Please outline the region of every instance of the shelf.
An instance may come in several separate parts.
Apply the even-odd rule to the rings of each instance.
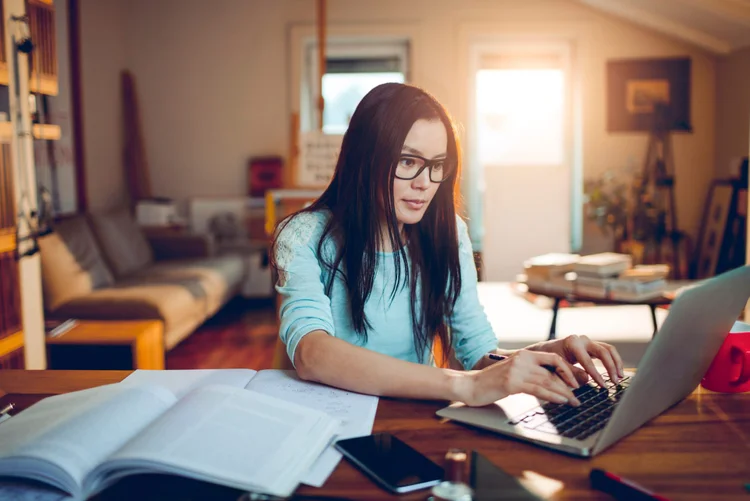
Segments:
[[[34,124],[33,127],[33,134],[35,139],[50,140],[59,140],[61,137],[61,129],[59,125],[49,124]]]
[[[34,73],[32,73],[29,82],[29,92],[36,92],[47,95],[57,96],[59,91],[58,81],[56,77],[51,77],[47,75],[43,75],[39,77]],[[0,63],[0,85],[9,85],[9,73],[6,63]]]
[[[35,139],[48,140],[59,140],[61,137],[61,130],[59,125],[49,124],[33,124],[33,135]],[[13,133],[11,122],[0,122],[0,141],[7,142],[11,137]]]
[[[15,228],[7,230],[5,229],[1,230],[0,237],[0,253],[5,253],[14,251],[16,247]]]
[[[0,357],[3,357],[16,351],[24,346],[24,336],[23,331],[18,331],[6,337],[0,338]]]

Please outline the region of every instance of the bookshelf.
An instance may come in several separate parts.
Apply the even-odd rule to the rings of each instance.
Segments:
[[[16,243],[15,233],[14,228],[0,230],[0,254],[6,253],[14,251]]]
[[[19,268],[15,255],[16,243],[14,180],[9,143],[0,143],[0,368],[24,368],[23,355],[24,338],[22,330]]]
[[[56,14],[53,0],[25,0],[25,10],[29,19],[29,31],[36,48],[34,56],[31,60],[29,86],[31,92],[49,95],[57,95],[59,90],[58,75],[56,25],[55,20]],[[9,85],[10,77],[6,55],[4,31],[6,28],[3,24],[0,28],[0,85]],[[0,17],[5,18],[0,2]]]
[[[24,369],[24,334],[22,327],[20,272],[16,251],[16,203],[14,165],[11,153],[11,142],[17,132],[10,121],[2,121],[0,125],[0,369]],[[16,48],[6,46],[6,39],[10,39],[9,34],[15,34],[23,23],[29,31],[23,33],[34,42],[34,55],[30,59],[28,83],[30,92],[54,96],[58,94],[58,76],[59,70],[57,57],[56,12],[54,0],[23,0],[23,11],[26,15],[23,19],[0,25],[0,86],[8,86],[13,78],[13,62],[8,57]],[[58,125],[44,124],[33,124],[31,134],[34,139],[52,141],[61,139],[61,130]],[[5,20],[7,12],[2,12],[7,3],[0,1],[0,17]],[[15,12],[20,6],[12,3]],[[4,112],[9,113],[9,109],[5,107]]]
[[[59,140],[61,137],[61,129],[59,125],[49,124],[34,124],[32,128],[32,134],[35,139],[46,140]],[[0,142],[9,142],[12,136],[13,131],[11,122],[0,122]]]

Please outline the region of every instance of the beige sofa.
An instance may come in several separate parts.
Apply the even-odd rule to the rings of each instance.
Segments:
[[[56,225],[54,232],[39,241],[42,269],[42,279],[46,317],[58,319],[68,318],[110,320],[135,319],[160,319],[164,322],[165,349],[171,349],[184,339],[238,292],[247,272],[245,259],[237,255],[214,255],[209,237],[186,235],[167,235],[147,237],[125,209],[112,212],[73,217]]]

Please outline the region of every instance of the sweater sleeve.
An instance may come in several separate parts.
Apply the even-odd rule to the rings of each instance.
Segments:
[[[457,221],[459,241],[459,257],[461,272],[462,286],[451,319],[451,330],[453,347],[458,360],[466,370],[471,370],[485,354],[497,348],[497,340],[483,308],[479,301],[477,287],[477,275],[471,242],[466,224],[461,218],[457,217]]]
[[[303,213],[296,216],[284,226],[278,237],[274,255],[278,270],[278,279],[275,287],[280,296],[280,338],[286,346],[288,356],[294,364],[296,349],[301,339],[307,334],[316,330],[322,330],[331,335],[335,334],[330,298],[326,295],[323,280],[322,266],[317,251],[318,242],[325,223],[323,216],[317,213]]]

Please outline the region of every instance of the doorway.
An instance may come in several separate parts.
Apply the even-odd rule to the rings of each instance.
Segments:
[[[480,204],[474,204],[473,224],[475,239],[483,258],[483,279],[487,281],[513,281],[522,270],[524,260],[533,256],[553,252],[570,252],[575,246],[574,223],[574,183],[571,73],[570,68],[570,46],[564,43],[535,43],[500,42],[488,44],[477,44],[472,47],[471,89],[472,139],[470,143],[471,186],[477,191],[467,193],[469,200],[478,199]]]

